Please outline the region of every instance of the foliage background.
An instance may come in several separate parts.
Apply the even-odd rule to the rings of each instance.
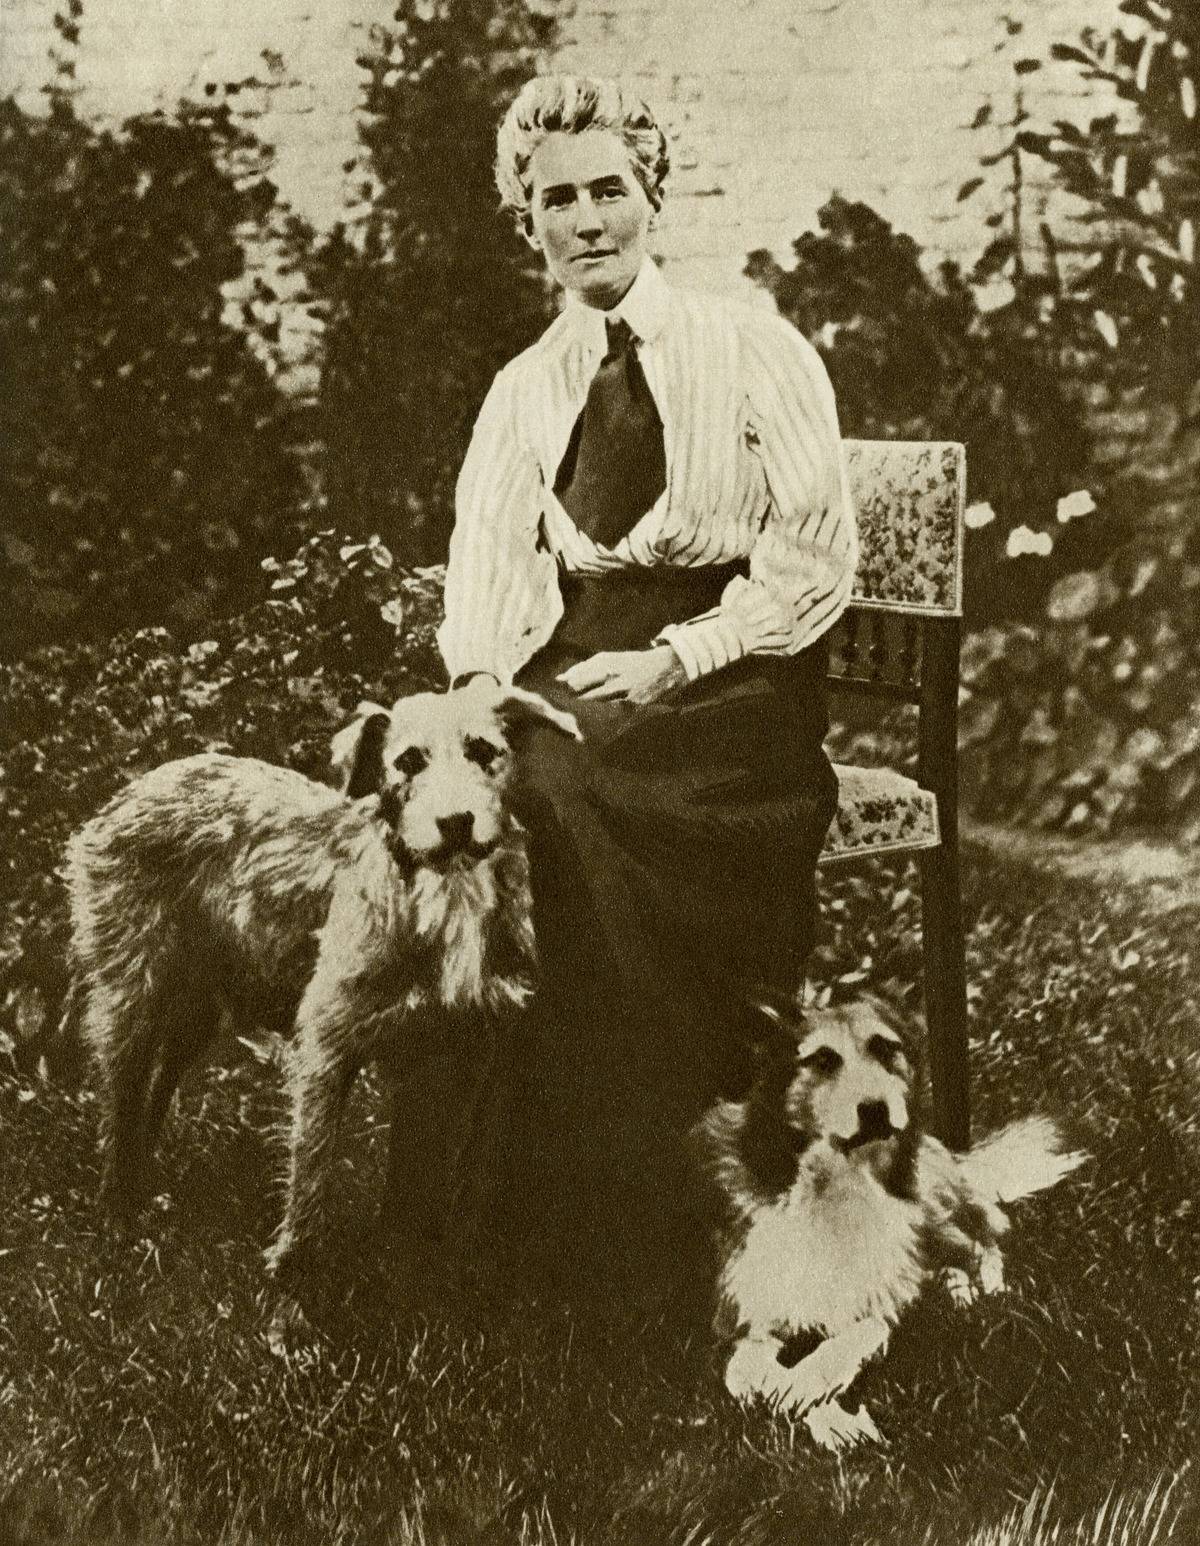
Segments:
[[[1095,1165],[1088,1185],[1050,1198],[1043,1231],[1018,1230],[1011,1261],[1024,1292],[958,1317],[932,1295],[870,1380],[898,1444],[845,1471],[799,1445],[786,1424],[718,1402],[707,1341],[679,1342],[681,1367],[664,1376],[662,1326],[581,1329],[489,1303],[397,1311],[390,1272],[362,1260],[381,1130],[370,1100],[356,1107],[351,1296],[330,1356],[284,1366],[267,1351],[256,1248],[274,1216],[261,1130],[277,1112],[258,1066],[216,1069],[168,1140],[175,1186],[142,1241],[111,1241],[92,1224],[94,1126],[73,1043],[56,1033],[66,984],[62,841],[128,777],[169,757],[226,748],[324,776],[329,734],[355,704],[441,681],[433,638],[454,471],[490,373],[541,328],[550,302],[525,247],[498,217],[486,171],[492,122],[547,29],[515,0],[405,0],[363,54],[362,216],[322,240],[289,215],[270,181],[270,156],[219,109],[191,104],[102,132],[75,112],[71,60],[84,10],[71,0],[58,18],[63,64],[45,119],[0,103],[0,330],[12,387],[0,402],[0,652],[0,1099],[6,1124],[1,1346],[20,1355],[0,1379],[0,1527],[19,1540],[302,1538],[535,1541],[686,1539],[954,1539],[1032,1490],[1055,1457],[1058,1507],[1094,1516],[1098,1476],[1144,1489],[1187,1464],[1195,1384],[1195,1070],[1188,911],[1151,930],[1141,909],[972,855],[968,870],[975,1093],[987,1123],[1063,1088]],[[1004,178],[1009,211],[975,272],[938,268],[869,208],[833,199],[787,264],[753,253],[747,271],[826,355],[848,434],[965,439],[972,487],[962,733],[965,805],[977,815],[1094,834],[1131,826],[1195,838],[1200,827],[1200,538],[1196,534],[1195,5],[1126,0],[1125,17],[1147,31],[1063,40],[1062,59],[1115,89],[1123,115],[1078,126],[1032,123],[1019,88],[1041,61],[1018,60],[1007,144],[962,189]],[[921,960],[915,874],[899,866],[831,877],[814,974],[823,983],[898,982],[913,993]],[[318,390],[296,392],[275,296],[260,285],[235,309],[250,240],[282,250],[312,322]],[[1029,158],[1044,163],[1087,214],[1075,254],[1021,223]],[[1112,455],[1113,415],[1138,428],[1133,449]]]

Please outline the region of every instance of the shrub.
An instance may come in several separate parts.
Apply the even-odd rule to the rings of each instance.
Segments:
[[[1116,110],[1093,113],[1083,127],[1066,119],[1025,135],[1025,147],[1050,167],[1059,186],[1084,210],[1089,257],[1072,275],[1069,291],[1078,346],[1086,351],[1097,379],[1144,391],[1167,416],[1171,430],[1194,430],[1200,411],[1200,307],[1197,295],[1196,228],[1200,218],[1200,136],[1196,76],[1200,18],[1190,0],[1120,0],[1120,20],[1106,28],[1088,28],[1076,42],[1055,44],[1052,59],[1074,66],[1082,80],[1107,90]]]
[[[1098,833],[1139,825],[1166,828],[1194,842],[1200,834],[1200,544],[1192,533],[1145,538],[1122,549],[1104,566],[1063,577],[1052,587],[1042,627],[988,628],[967,639],[963,660],[962,734],[964,786],[968,804],[980,817],[1018,820],[1041,827]]]
[[[1104,555],[1077,545],[1078,561],[1049,588],[1036,628],[988,632],[970,642],[965,659],[964,741],[968,795],[977,811],[1075,831],[1105,832],[1132,824],[1163,827],[1192,841],[1200,837],[1200,653],[1196,644],[1200,619],[1200,503],[1197,499],[1200,327],[1196,297],[1195,227],[1200,217],[1200,157],[1195,72],[1198,21],[1195,8],[1168,0],[1122,0],[1118,24],[1052,47],[1051,55],[1109,91],[1117,109],[1018,133],[1019,148],[1043,159],[1080,211],[1086,257],[1070,268],[1057,303],[1056,322],[1074,358],[1116,420],[1143,427],[1101,497],[1118,538]],[[1023,60],[1026,74],[1042,62]]]
[[[498,117],[533,66],[533,49],[546,40],[546,26],[518,0],[403,0],[395,13],[396,27],[376,29],[360,62],[366,74],[360,165],[362,205],[348,228],[337,231],[313,261],[313,284],[327,318],[318,429],[325,448],[329,516],[342,530],[382,533],[406,561],[429,562],[444,557],[452,522],[452,493],[475,415],[496,370],[540,333],[549,317],[549,297],[535,256],[500,213],[491,174]]]
[[[223,169],[231,156],[254,148],[223,110],[182,109],[174,120],[156,114],[131,119],[119,133],[99,132],[77,117],[67,94],[55,93],[48,118],[29,117],[10,100],[0,102],[0,221],[6,237],[0,262],[0,341],[10,388],[0,399],[0,579],[10,603],[0,621],[0,649],[7,655],[57,638],[103,638],[132,623],[168,621],[184,630],[251,595],[262,555],[299,539],[306,490],[297,461],[300,415],[276,387],[245,336],[224,324],[222,288],[245,267],[238,227],[263,221],[276,199],[272,184]]]
[[[984,311],[969,280],[950,262],[926,274],[917,244],[867,207],[835,196],[818,213],[822,233],[806,232],[793,243],[794,267],[785,268],[766,252],[751,253],[745,272],[773,295],[780,312],[815,344],[825,359],[835,390],[844,435],[863,438],[960,440],[965,443],[972,501],[990,506],[998,518],[970,533],[966,606],[971,619],[1031,617],[1058,567],[1009,558],[1009,534],[1032,519],[1042,523],[1058,500],[1086,482],[1090,445],[1081,410],[1064,390],[1058,354],[1040,319],[1033,277],[1000,307]]]

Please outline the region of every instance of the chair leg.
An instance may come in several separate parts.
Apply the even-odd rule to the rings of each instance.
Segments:
[[[934,1133],[953,1150],[967,1150],[970,1140],[967,1001],[964,936],[957,845],[944,845],[922,852],[919,857],[922,887],[924,983],[932,1093]]]

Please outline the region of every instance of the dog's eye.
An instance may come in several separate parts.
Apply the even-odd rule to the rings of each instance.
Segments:
[[[869,1054],[887,1071],[893,1071],[903,1057],[903,1049],[900,1043],[876,1034],[869,1040],[867,1049]]]
[[[428,755],[421,747],[411,746],[406,748],[394,758],[393,766],[407,778],[411,779],[417,776],[428,764]]]
[[[826,1077],[836,1074],[843,1064],[842,1056],[832,1048],[822,1046],[799,1060],[801,1066],[810,1069],[819,1075]]]
[[[484,737],[472,736],[467,739],[464,749],[466,758],[485,770],[489,769],[492,765],[503,753],[503,749]]]

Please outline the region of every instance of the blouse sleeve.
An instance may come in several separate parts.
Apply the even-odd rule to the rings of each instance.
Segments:
[[[456,519],[449,546],[444,597],[444,619],[436,638],[451,679],[484,670],[507,682],[529,654],[526,638],[534,632],[546,609],[547,559],[553,576],[553,559],[537,549],[541,499],[541,476],[534,454],[517,433],[515,395],[511,376],[504,370],[496,378],[480,410],[456,486]]]
[[[815,349],[790,324],[768,313],[753,313],[742,334],[748,403],[746,439],[761,461],[767,488],[767,506],[751,540],[748,576],[731,580],[715,610],[663,632],[692,680],[747,653],[793,654],[802,650],[835,622],[849,601],[858,554],[857,533],[832,389],[825,367]]]

